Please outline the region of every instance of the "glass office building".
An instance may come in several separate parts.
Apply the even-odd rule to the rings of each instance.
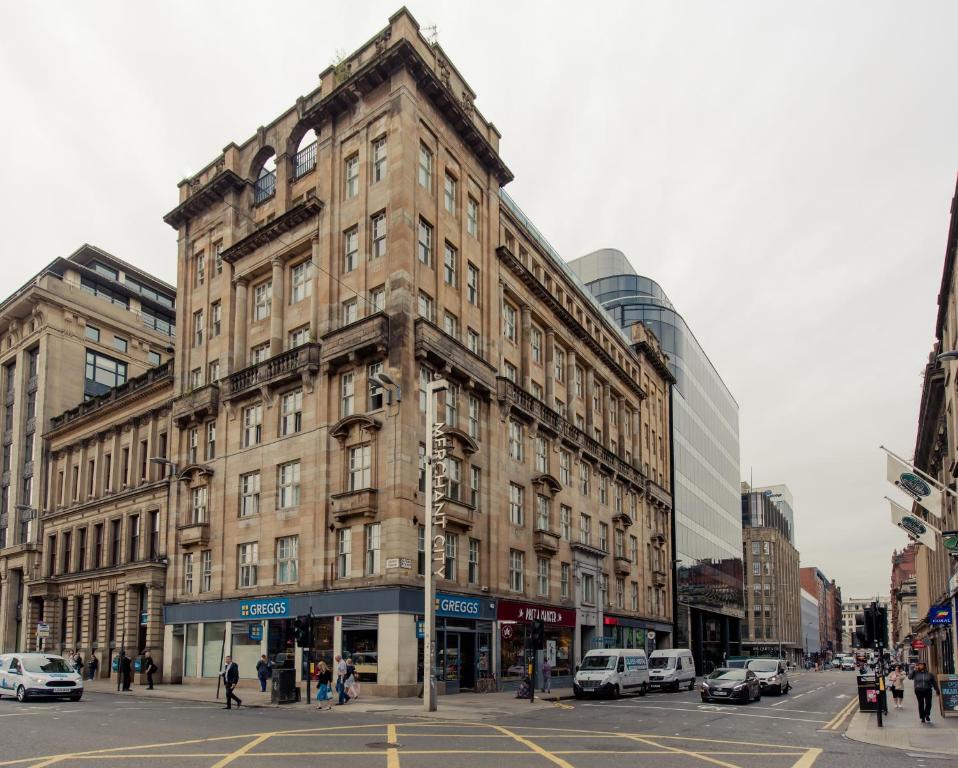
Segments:
[[[660,340],[676,382],[672,391],[672,437],[676,576],[675,647],[691,647],[700,674],[741,652],[741,623],[744,613],[738,414],[738,405],[687,325],[656,281],[637,275],[622,252],[605,248],[568,263],[601,304],[623,328],[642,321]]]

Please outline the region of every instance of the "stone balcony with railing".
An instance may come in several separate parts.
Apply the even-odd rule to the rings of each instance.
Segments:
[[[183,395],[175,400],[172,409],[172,416],[178,427],[183,427],[192,422],[199,422],[217,416],[219,405],[219,386],[215,384],[207,384]]]
[[[560,535],[554,531],[538,528],[534,531],[533,548],[538,552],[549,555],[553,555],[557,553],[559,549]]]
[[[467,532],[473,529],[476,521],[476,512],[472,506],[463,502],[446,497],[443,501],[442,513],[444,514],[447,527],[461,530]]]
[[[670,492],[652,480],[648,480],[646,487],[646,495],[654,502],[667,509],[672,509],[672,496]]]
[[[344,365],[351,365],[360,359],[385,354],[389,343],[389,318],[384,312],[378,312],[360,320],[349,324],[323,335],[321,362],[325,370],[332,371]]]
[[[319,344],[307,343],[276,355],[259,363],[253,364],[230,375],[226,380],[223,395],[224,400],[238,398],[258,389],[278,386],[299,377],[311,378],[319,371],[320,365],[321,348]]]
[[[417,359],[425,360],[441,372],[451,373],[455,378],[473,382],[476,386],[489,392],[495,392],[495,368],[473,352],[454,337],[447,334],[437,326],[422,317],[415,321],[415,354]]]
[[[616,555],[614,559],[614,567],[616,575],[625,576],[630,575],[631,571],[631,562],[629,558],[623,555]]]
[[[180,545],[186,547],[206,545],[209,541],[210,537],[210,527],[208,522],[194,522],[178,526],[179,540]]]
[[[366,488],[330,495],[332,516],[337,523],[341,523],[353,518],[375,518],[378,513],[378,490],[370,488]]]
[[[531,420],[535,420],[571,446],[591,456],[604,465],[607,469],[623,478],[641,490],[646,489],[647,479],[639,470],[589,436],[542,402],[510,380],[503,377],[497,377],[498,399],[507,403]]]

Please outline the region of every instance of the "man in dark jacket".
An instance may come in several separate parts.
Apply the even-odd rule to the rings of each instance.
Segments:
[[[123,649],[120,651],[119,670],[122,691],[130,691],[132,679],[132,663],[130,658]]]
[[[919,663],[913,677],[913,682],[915,694],[918,701],[920,720],[925,723],[930,723],[930,719],[932,696],[932,690],[940,696],[940,693],[936,679],[927,669],[925,663]]]
[[[143,656],[142,665],[146,674],[147,682],[147,690],[154,690],[154,674],[159,670],[151,656],[150,649],[144,649]]]
[[[232,661],[231,656],[226,656],[224,662],[224,669],[222,673],[226,694],[226,709],[232,709],[231,702],[235,700],[238,708],[241,707],[242,701],[232,692],[239,681],[239,676],[238,665]]]

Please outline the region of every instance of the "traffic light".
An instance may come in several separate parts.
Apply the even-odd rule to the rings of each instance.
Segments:
[[[312,632],[312,623],[309,616],[298,616],[293,621],[293,634],[297,645],[302,648],[311,648],[313,643]]]
[[[888,642],[887,631],[887,608],[874,602],[865,608],[864,621],[864,636],[865,644],[863,647],[873,648],[882,647],[887,647]]]
[[[532,632],[531,645],[534,650],[541,650],[545,649],[545,628],[544,621],[540,620],[534,620],[532,623]]]

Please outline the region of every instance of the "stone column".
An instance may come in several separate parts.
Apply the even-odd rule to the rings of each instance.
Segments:
[[[570,422],[574,421],[573,416],[574,408],[573,404],[576,396],[575,391],[576,352],[571,348],[566,351],[566,359],[567,361],[566,374],[567,410],[566,417]]]
[[[233,359],[230,373],[246,367],[247,353],[248,299],[248,280],[244,278],[238,278],[234,281],[235,289],[235,307],[233,315]]]
[[[320,333],[320,282],[319,278],[320,272],[320,241],[318,236],[314,236],[311,242],[311,294],[310,298],[311,342],[318,342]]]
[[[87,441],[83,440],[80,444],[78,463],[79,462],[78,482],[79,486],[76,498],[81,501],[85,501],[89,498],[88,493],[88,454]]]
[[[120,474],[122,470],[122,432],[120,427],[114,427],[112,435],[113,437],[113,445],[111,459],[111,472],[110,489],[114,492],[118,491],[121,486],[121,479]]]
[[[520,308],[520,377],[521,386],[528,392],[531,391],[531,313],[529,305],[523,304]]]
[[[603,384],[601,391],[602,413],[602,443],[607,449],[610,445],[611,435],[611,412],[612,408],[611,399],[611,387],[607,384]]]
[[[631,413],[632,437],[631,442],[632,462],[634,466],[640,467],[640,453],[641,449],[640,444],[641,425],[640,410],[637,409]]]
[[[594,436],[593,429],[596,417],[595,408],[595,395],[597,384],[594,369],[588,367],[585,372],[585,393],[586,405],[585,410],[586,416],[585,420],[587,433],[590,438]]]
[[[289,206],[291,190],[289,181],[292,175],[291,170],[291,160],[290,155],[286,152],[278,153],[275,159],[276,164],[275,175],[275,208],[278,216],[285,212]]]
[[[548,407],[554,408],[555,402],[555,369],[554,365],[555,347],[555,332],[551,329],[546,330],[545,347],[545,362],[544,366],[545,374],[545,402]]]
[[[627,426],[630,426],[628,419],[630,412],[626,406],[625,397],[619,398],[618,417],[618,434],[617,438],[618,450],[618,455],[624,459],[627,448],[625,444],[626,436],[628,432]]]
[[[284,349],[283,328],[285,305],[285,272],[283,259],[275,257],[271,260],[272,270],[272,290],[270,314],[270,357],[280,354]]]

